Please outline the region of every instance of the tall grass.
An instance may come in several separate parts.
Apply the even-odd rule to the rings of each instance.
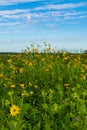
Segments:
[[[28,48],[23,52],[25,53],[13,54],[4,54],[0,55],[0,130],[87,130],[87,61],[86,59],[87,55],[85,54],[71,54],[70,52],[64,51],[57,51],[53,50],[49,45],[46,49],[44,49],[43,53],[39,52],[38,49],[33,46],[32,45],[32,49]]]

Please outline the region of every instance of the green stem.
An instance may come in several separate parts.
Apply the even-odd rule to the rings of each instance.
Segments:
[[[2,110],[4,107],[4,99],[2,99]]]

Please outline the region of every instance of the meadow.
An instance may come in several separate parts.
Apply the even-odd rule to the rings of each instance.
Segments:
[[[82,54],[75,53],[73,54],[69,52],[65,51],[53,50],[48,45],[46,48],[43,52],[39,52],[38,49],[33,46],[31,50],[29,48],[22,53],[13,54],[7,53],[9,54],[0,54],[0,130],[87,130],[87,54],[85,53],[80,53]]]

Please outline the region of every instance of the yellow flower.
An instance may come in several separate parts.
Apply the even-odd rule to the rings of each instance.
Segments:
[[[50,69],[45,69],[45,72],[48,72],[49,70]]]
[[[86,71],[83,69],[80,71],[83,73]]]
[[[57,53],[60,53],[62,51],[58,50],[57,49]]]
[[[65,87],[69,87],[71,85],[67,83],[68,84],[64,84]]]
[[[24,93],[21,93],[21,96],[24,97]]]
[[[8,59],[7,62],[10,63],[12,62],[12,59]]]
[[[43,62],[47,59],[44,58],[42,58],[41,61]]]
[[[35,93],[32,91],[29,92],[30,96],[31,95]]]
[[[29,64],[30,67],[33,65],[31,61]]]
[[[15,116],[20,113],[20,108],[18,106],[14,105],[12,105],[12,107],[10,109],[10,114],[11,116]]]
[[[82,80],[86,80],[86,76],[82,74],[81,77]]]
[[[86,68],[84,69],[87,69],[87,65],[83,66]]]
[[[37,48],[33,48],[33,51],[36,52],[37,50]]]
[[[29,82],[29,86],[32,86],[32,84],[33,83]]]
[[[64,60],[68,60],[68,57],[64,57]]]
[[[9,87],[14,88],[15,88],[15,84],[13,84]]]
[[[25,85],[24,84],[20,84],[20,87],[23,88],[24,88]]]
[[[38,86],[36,85],[34,85],[34,88],[38,88]]]
[[[19,69],[20,73],[23,73],[24,71],[22,67]]]
[[[0,77],[3,77],[3,74],[0,74]]]

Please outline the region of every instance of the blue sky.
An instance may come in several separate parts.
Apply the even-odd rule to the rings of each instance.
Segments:
[[[64,49],[87,49],[87,2],[84,0],[0,0],[0,52],[7,52],[17,51],[17,52],[22,50],[29,46],[31,45],[29,44],[35,43],[41,45],[45,42],[50,43],[53,48]]]

